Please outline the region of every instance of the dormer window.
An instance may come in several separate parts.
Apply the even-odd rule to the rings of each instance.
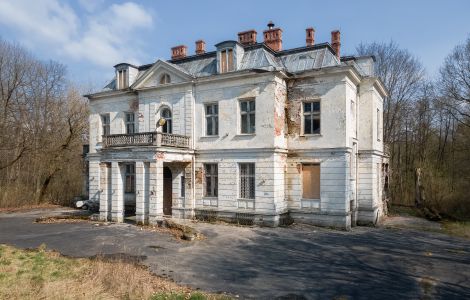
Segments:
[[[169,74],[165,73],[160,76],[160,84],[167,84],[171,83],[171,78]]]
[[[220,51],[220,72],[222,73],[229,72],[234,70],[234,64],[233,49],[229,48],[228,48]]]
[[[123,70],[119,70],[117,75],[118,85],[118,89],[123,89],[128,87],[128,81],[127,70],[125,69],[121,69]]]

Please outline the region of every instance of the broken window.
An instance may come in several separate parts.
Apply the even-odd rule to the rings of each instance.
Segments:
[[[302,198],[307,199],[320,199],[320,164],[302,164]]]
[[[103,114],[102,116],[101,114],[102,128],[102,135],[106,136],[110,134],[110,115],[108,114]]]
[[[233,49],[223,49],[225,50],[221,50],[220,59],[220,72],[223,73],[231,71],[233,71],[234,68],[232,67],[234,66],[233,61]]]
[[[125,164],[125,188],[124,186],[125,193],[135,193],[135,164],[131,163],[132,164]]]
[[[245,199],[255,199],[255,164],[253,163],[241,163],[239,164],[240,186],[240,198]]]
[[[205,106],[206,120],[206,135],[209,136],[218,135],[218,104],[208,104]]]
[[[204,164],[205,174],[205,187],[204,196],[207,197],[217,197],[218,195],[218,165],[216,164]]]
[[[162,117],[165,121],[165,124],[163,125],[162,132],[165,133],[172,133],[172,114],[170,110],[171,109],[165,108],[161,111],[161,119]]]
[[[320,101],[317,101],[313,102],[304,102],[303,104],[304,130],[304,134],[319,134],[320,132]]]
[[[134,134],[135,132],[135,114],[132,112],[127,112],[129,113],[125,113],[125,120],[126,134]]]
[[[171,79],[169,74],[165,73],[161,75],[160,80],[160,84],[167,84],[171,83]]]
[[[241,128],[240,132],[243,134],[250,134],[255,133],[255,100],[244,100],[240,102],[241,124]]]

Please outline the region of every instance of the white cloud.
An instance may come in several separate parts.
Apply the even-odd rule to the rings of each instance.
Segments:
[[[32,44],[45,49],[54,49],[57,55],[63,55],[79,61],[87,61],[97,65],[108,67],[120,62],[138,63],[136,56],[140,54],[138,44],[133,40],[138,30],[151,28],[153,21],[152,16],[141,6],[132,2],[111,5],[102,11],[97,11],[97,6],[89,1],[82,0],[80,4],[89,12],[79,17],[73,8],[56,0],[38,0],[34,1],[20,0],[12,0],[10,1],[0,1],[0,22],[8,26],[24,40],[28,40],[28,44]],[[30,43],[32,39],[35,43]]]

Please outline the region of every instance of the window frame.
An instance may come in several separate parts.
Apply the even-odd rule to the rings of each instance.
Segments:
[[[377,133],[377,141],[381,142],[381,135],[382,135],[380,123],[381,123],[381,117],[382,117],[380,112],[381,112],[379,108],[375,109],[377,110],[377,129],[376,127]]]
[[[238,181],[239,185],[238,192],[238,199],[247,200],[255,200],[256,196],[256,164],[252,162],[244,162],[242,163],[238,163]],[[248,168],[244,173],[243,168]],[[250,174],[251,170],[253,172]]]
[[[206,198],[218,198],[218,163],[204,163],[203,166],[204,170],[204,174],[203,197]],[[210,191],[208,194],[208,185],[210,185]]]
[[[125,132],[127,134],[134,134],[138,131],[136,131],[135,117],[135,113],[133,112],[124,112],[124,116]],[[128,116],[132,116],[132,121],[130,121],[128,120]],[[130,126],[132,126],[132,132],[130,132],[129,127]]]
[[[218,136],[219,134],[219,107],[218,102],[213,102],[209,103],[205,103],[204,106],[204,113],[205,117],[204,119],[205,123],[204,130],[204,136],[213,137]],[[212,134],[209,134],[209,125],[208,119],[211,119],[212,127]],[[208,107],[212,107],[212,114],[208,114],[207,111]],[[214,107],[217,107],[217,111],[215,114],[214,111]]]
[[[220,50],[220,54],[219,63],[220,73],[224,73],[231,72],[235,70],[235,53],[234,48],[228,47]]]
[[[135,194],[136,190],[136,176],[135,163],[128,163],[124,164],[124,193],[127,194]],[[130,180],[130,184],[129,186],[129,181],[127,180]]]
[[[128,87],[127,72],[127,70],[126,69],[122,69],[118,71],[118,89],[123,89]]]
[[[160,111],[160,118],[162,118],[166,120],[165,125],[162,126],[162,133],[172,134],[173,133],[172,118],[172,110],[168,107],[164,106]],[[169,117],[165,117],[164,114],[165,110],[169,112]],[[165,129],[166,127],[166,131]]]
[[[301,108],[302,116],[302,120],[301,135],[306,136],[310,136],[321,135],[321,127],[322,122],[321,121],[322,101],[319,99],[312,99],[308,100],[302,101]],[[306,116],[310,116],[311,120],[312,120],[310,128],[312,132],[307,134],[305,129],[306,123]],[[314,119],[318,119],[319,123],[319,128],[318,132],[314,132],[313,123],[314,125],[313,120],[316,120]],[[312,103],[317,103],[319,104],[319,108],[318,112],[314,112]],[[308,103],[311,105],[311,109],[308,114],[305,110],[305,104],[307,104]]]
[[[102,136],[107,136],[111,134],[110,129],[111,121],[109,112],[104,114],[100,114],[101,124]],[[104,121],[107,120],[107,123]]]
[[[302,199],[307,200],[321,200],[321,164],[319,163],[312,163],[306,162],[301,164],[302,170],[301,175],[301,191]],[[318,168],[318,193],[319,197],[317,198],[307,198],[305,197],[304,182],[304,167],[306,167],[307,166],[317,166]]]
[[[239,113],[239,134],[244,135],[252,135],[256,134],[256,99],[254,98],[250,98],[246,99],[239,99],[238,107]],[[243,132],[243,116],[246,115],[247,119],[246,132]],[[245,102],[247,103],[247,111],[243,111],[242,108],[242,103],[246,103]],[[251,110],[250,105],[250,103],[254,103],[254,110]],[[251,131],[251,128],[253,128],[253,131]],[[252,124],[253,122],[253,126],[251,126]]]
[[[185,185],[186,181],[185,179],[185,175],[181,175],[180,178],[180,196],[181,198],[185,198],[185,192],[186,190]]]
[[[171,76],[167,73],[162,73],[160,76],[159,80],[159,84],[161,85],[170,84],[171,82]]]

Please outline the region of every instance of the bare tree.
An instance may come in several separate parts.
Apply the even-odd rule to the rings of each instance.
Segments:
[[[54,61],[44,62],[35,58],[21,47],[0,40],[0,207],[39,203],[46,201],[64,201],[81,192],[81,150],[87,126],[87,109],[86,102],[77,90],[66,80],[66,67]]]
[[[443,102],[449,109],[452,114],[460,121],[470,127],[470,114],[470,38],[468,38],[465,43],[455,47],[452,52],[445,60],[444,64],[440,70],[440,83],[443,95],[445,97]]]
[[[381,78],[389,92],[389,97],[386,98],[384,104],[384,140],[388,143],[392,143],[397,140],[401,128],[404,109],[408,103],[416,99],[422,85],[425,73],[421,63],[406,50],[400,49],[396,43],[392,41],[388,43],[375,43],[365,44],[361,43],[356,49],[358,55],[373,55],[376,60],[376,74]]]

